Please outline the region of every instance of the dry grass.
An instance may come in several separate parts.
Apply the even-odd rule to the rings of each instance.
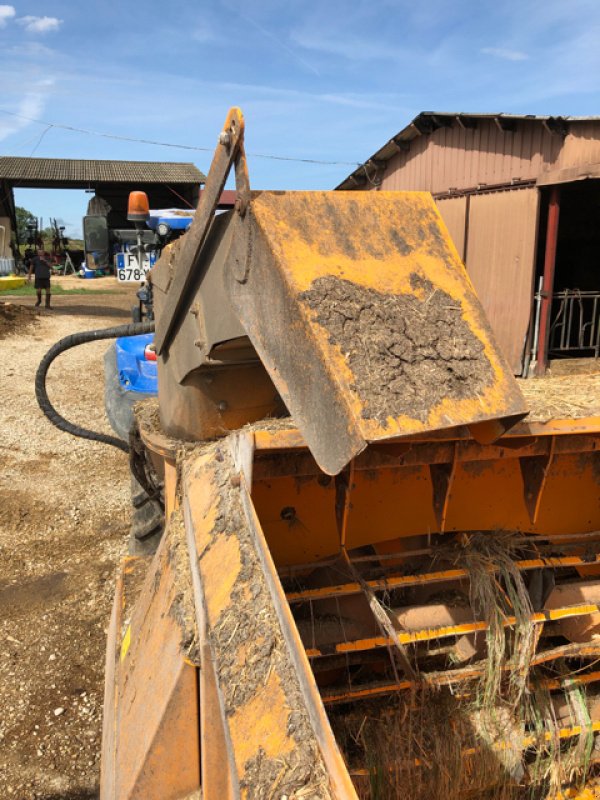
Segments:
[[[566,375],[519,380],[519,386],[530,409],[528,420],[541,422],[559,418],[576,419],[585,417],[600,416],[600,372],[589,374]]]
[[[561,742],[556,733],[566,723],[557,720],[553,700],[541,680],[544,674],[531,667],[539,629],[531,623],[532,605],[523,574],[513,566],[519,555],[511,533],[465,535],[440,557],[468,570],[470,578],[470,603],[477,618],[488,620],[486,668],[479,679],[463,684],[435,689],[421,684],[396,698],[367,704],[331,721],[351,769],[361,767],[367,772],[356,780],[361,799],[390,800],[401,796],[407,800],[462,800],[469,797],[486,797],[503,800],[552,796],[564,785],[581,783],[588,771],[594,738],[592,733]],[[567,704],[572,724],[588,727],[590,722],[583,687],[566,686],[562,698]],[[516,617],[516,624],[509,628],[504,623],[507,617]],[[522,746],[529,736],[530,746]]]

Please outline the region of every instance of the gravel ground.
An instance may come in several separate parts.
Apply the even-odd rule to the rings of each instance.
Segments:
[[[33,323],[23,314],[23,323],[0,335],[0,609],[0,797],[22,800],[94,799],[98,794],[105,637],[111,606],[117,562],[125,550],[129,519],[129,488],[127,456],[111,447],[69,437],[49,424],[36,405],[33,388],[34,372],[43,353],[59,338],[75,331],[113,325],[128,320],[132,289],[118,294],[53,297],[56,310],[35,315]],[[59,357],[49,372],[48,384],[51,399],[68,419],[109,432],[103,409],[103,354],[107,344],[100,342],[81,346]],[[11,298],[12,302],[31,306],[33,301]]]

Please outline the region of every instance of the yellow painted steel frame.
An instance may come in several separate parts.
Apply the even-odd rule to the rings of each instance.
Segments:
[[[295,784],[296,791],[304,787],[314,798],[356,798],[355,791],[333,736],[311,670],[250,499],[252,441],[241,435],[230,437],[222,448],[211,449],[186,464],[183,474],[182,495],[202,656],[200,689],[203,799],[208,800],[242,797],[266,796],[276,785],[293,796],[294,775],[301,774],[306,785]],[[271,780],[268,790],[256,784],[256,780]]]
[[[416,537],[456,531],[506,530],[542,534],[549,537],[600,530],[600,418],[535,425],[521,424],[493,445],[477,444],[464,429],[372,445],[353,461],[352,478],[343,501],[349,508],[342,531],[335,506],[341,482],[322,473],[295,430],[256,430],[252,499],[277,566],[307,564],[338,554],[343,536],[347,550],[372,544],[381,553],[412,549]],[[598,566],[578,566],[580,574],[597,574]]]
[[[118,591],[109,637],[103,749],[102,800],[163,797],[181,798],[202,784],[203,800],[255,797],[257,779],[286,786],[299,763],[312,765],[304,777],[315,798],[356,798],[355,790],[334,738],[322,703],[338,701],[336,695],[321,697],[276,571],[290,565],[306,565],[339,552],[343,538],[348,549],[370,543],[379,552],[401,553],[417,537],[429,533],[503,528],[538,533],[549,539],[600,530],[600,419],[521,426],[492,446],[477,444],[464,429],[372,445],[352,462],[352,468],[334,480],[319,469],[296,430],[254,427],[202,448],[183,462],[177,492],[170,481],[167,502],[171,509],[180,501],[185,523],[185,581],[173,525],[169,526],[132,613],[123,588]],[[176,444],[142,432],[144,440],[173,465]],[[187,608],[193,608],[194,632],[191,636],[178,613],[184,580],[190,587]],[[599,569],[595,564],[582,565],[583,550],[571,560],[580,571]],[[194,656],[184,643],[195,642]]]
[[[186,798],[200,787],[198,667],[190,658],[190,644],[193,640],[193,620],[186,618],[183,597],[185,593],[187,558],[178,546],[172,526],[167,532],[154,559],[131,557],[125,560],[117,585],[107,644],[101,778],[101,800],[157,800]]]

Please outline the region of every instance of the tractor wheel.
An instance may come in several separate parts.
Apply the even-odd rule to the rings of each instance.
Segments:
[[[132,474],[131,477],[131,523],[129,543],[129,554],[134,555],[152,555],[156,550],[164,530],[164,516],[162,508],[158,501],[150,496]]]

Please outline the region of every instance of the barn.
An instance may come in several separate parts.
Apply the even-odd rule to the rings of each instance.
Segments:
[[[151,208],[182,207],[196,208],[202,186],[206,180],[204,175],[193,163],[37,158],[0,156],[0,258],[10,258],[12,254],[10,244],[17,229],[14,194],[14,189],[20,188],[61,189],[82,189],[90,193],[91,203],[99,203],[108,213],[108,223],[110,228],[129,227],[127,220],[127,205],[129,193],[134,190],[142,190],[148,194]]]
[[[600,117],[561,117],[521,115],[422,112],[336,187],[340,190],[415,190],[431,192],[488,315],[498,341],[516,376],[544,372],[551,360],[600,358]]]

